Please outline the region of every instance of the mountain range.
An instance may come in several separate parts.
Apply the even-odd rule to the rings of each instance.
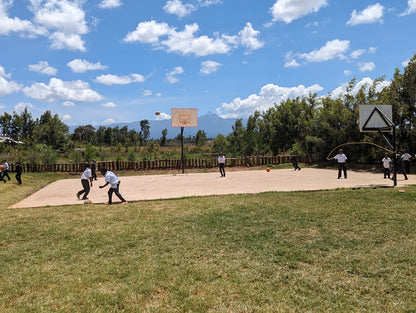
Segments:
[[[213,113],[208,113],[205,115],[198,117],[198,127],[186,127],[184,130],[184,137],[195,136],[198,130],[202,130],[205,131],[207,138],[215,138],[218,134],[222,134],[225,136],[232,132],[232,126],[235,124],[236,118],[222,118]],[[169,139],[173,138],[180,134],[180,128],[175,128],[171,127],[171,122],[170,118],[165,120],[149,120],[150,130],[150,139],[157,139],[162,137],[162,130],[166,128],[168,130],[167,137]],[[107,124],[102,126],[114,128],[115,126],[120,128],[127,126],[129,130],[133,129],[140,133],[140,121],[134,121],[136,122]],[[73,133],[76,128],[81,125],[77,125],[73,126],[69,126],[69,132]],[[96,129],[102,125],[93,125]]]

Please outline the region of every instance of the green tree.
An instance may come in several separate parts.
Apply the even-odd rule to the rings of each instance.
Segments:
[[[241,118],[236,120],[234,125],[232,127],[233,131],[227,137],[227,139],[230,145],[229,147],[229,151],[234,155],[232,156],[240,156],[244,154],[246,143],[245,137],[246,135],[246,130],[244,126],[243,125],[242,120]]]
[[[166,145],[167,137],[168,130],[166,128],[162,130],[162,136],[160,140],[160,146],[164,147]]]
[[[62,122],[58,115],[56,114],[52,116],[51,111],[47,110],[39,119],[36,120],[35,125],[33,132],[34,141],[41,144],[45,144],[52,147],[56,149],[62,148],[68,140],[69,136],[68,130],[68,126]]]
[[[195,137],[195,143],[198,148],[202,147],[207,141],[207,139],[206,134],[204,130],[198,130]]]
[[[6,136],[11,136],[12,134],[13,129],[12,124],[13,126],[12,120],[12,116],[6,112],[4,112],[3,115],[0,116],[0,121],[1,133]]]
[[[145,145],[147,140],[148,140],[150,133],[150,125],[148,120],[145,119],[140,121],[140,134],[143,141],[144,146]]]
[[[74,131],[71,137],[72,141],[83,142],[94,143],[96,140],[95,136],[96,138],[95,128],[91,125],[87,125],[83,126],[80,126],[74,129]]]
[[[219,134],[214,138],[213,145],[213,152],[218,153],[222,152],[225,154],[227,154],[228,153],[230,144],[225,136],[221,134]]]

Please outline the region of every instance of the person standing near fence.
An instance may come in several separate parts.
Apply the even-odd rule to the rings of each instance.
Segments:
[[[15,177],[19,185],[23,184],[22,183],[21,177],[22,173],[22,169],[21,162],[17,161],[15,165],[15,170],[16,174]]]
[[[109,171],[104,167],[100,169],[101,174],[106,177],[105,178],[105,182],[106,181],[105,185],[99,186],[100,190],[101,189],[105,187],[110,183],[110,187],[108,191],[108,204],[111,205],[112,203],[112,195],[114,192],[124,205],[127,202],[122,196],[119,192],[119,189],[120,181],[116,174],[110,171]]]
[[[290,161],[291,161],[295,171],[298,170],[300,171],[301,169],[298,165],[297,157],[292,153],[290,157]]]
[[[82,200],[86,200],[88,199],[87,197],[90,191],[90,185],[93,186],[91,171],[89,162],[87,163],[85,167],[86,167],[82,175],[81,176],[81,183],[83,187],[83,189],[78,192],[77,193],[76,195],[79,200],[82,194],[84,194]]]
[[[96,169],[96,160],[93,160],[91,164],[91,170],[92,178],[93,180],[97,180]]]
[[[218,158],[219,169],[221,174],[221,177],[225,177],[226,176],[225,173],[225,165],[226,159],[223,153],[224,152],[221,152],[219,157]]]
[[[335,157],[329,158],[326,159],[329,160],[337,160],[338,164],[338,179],[342,178],[341,177],[342,171],[344,174],[344,178],[347,179],[347,175],[346,164],[347,156],[344,154],[342,149],[340,149],[339,148],[338,153]]]

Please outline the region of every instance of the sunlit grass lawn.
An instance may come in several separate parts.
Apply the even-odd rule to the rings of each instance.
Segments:
[[[267,193],[256,195],[233,195],[131,203],[123,206],[85,205],[38,208],[34,209],[7,209],[11,205],[57,177],[53,175],[32,175],[24,175],[24,185],[4,184],[0,209],[0,312],[359,312],[416,312],[416,212],[415,208],[416,188],[411,187],[400,193],[395,189],[338,190],[318,192]]]

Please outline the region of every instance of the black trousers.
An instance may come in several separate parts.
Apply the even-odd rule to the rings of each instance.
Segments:
[[[112,204],[112,196],[114,192],[118,198],[123,202],[127,202],[126,201],[119,192],[119,188],[120,182],[118,183],[116,188],[110,188],[108,191],[108,195],[109,199],[108,203],[111,204]]]
[[[15,176],[16,180],[17,180],[18,184],[22,184],[21,175],[23,174],[21,172],[17,172]]]
[[[344,174],[344,178],[347,178],[347,174],[346,165],[345,163],[338,163],[338,178],[341,178],[342,171]]]
[[[82,187],[83,185],[83,190],[81,190],[78,192],[78,196],[81,196],[83,193],[84,195],[82,199],[84,200],[88,198],[87,197],[90,191],[90,185],[89,181],[85,179],[81,179]]]
[[[7,176],[8,180],[10,180],[10,177],[8,173],[10,171],[6,170],[3,170],[3,180],[5,176],[6,178]]]
[[[225,176],[225,164],[223,163],[219,163],[219,167],[221,175],[221,176]]]
[[[388,168],[383,168],[384,172],[384,178],[388,177],[389,179],[390,177],[390,169]]]
[[[405,170],[407,174],[410,173],[410,161],[406,160],[404,162],[403,160]]]

